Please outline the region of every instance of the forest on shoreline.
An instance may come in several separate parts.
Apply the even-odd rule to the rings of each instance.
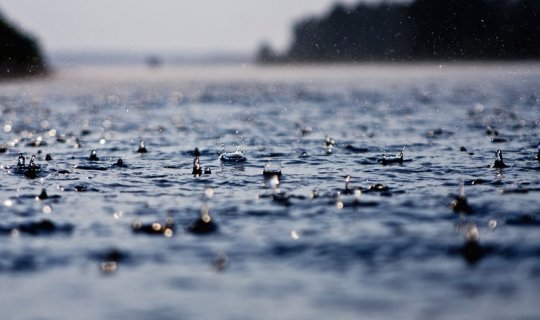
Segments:
[[[263,44],[259,49],[256,60],[261,63],[330,62],[459,60],[535,60],[540,58],[540,0],[416,0],[408,3],[380,3],[376,4],[360,3],[350,7],[340,4],[335,5],[328,13],[320,17],[308,17],[296,23],[293,30],[293,40],[289,48],[284,52],[277,52],[267,44]]]
[[[33,38],[17,29],[13,24],[8,22],[0,11],[0,78],[28,77],[44,75],[47,71],[46,65],[37,41]]]

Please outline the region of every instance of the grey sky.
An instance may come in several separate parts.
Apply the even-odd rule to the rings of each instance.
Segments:
[[[182,52],[195,53],[199,52],[224,51],[247,53],[253,52],[263,40],[267,40],[274,46],[281,49],[287,46],[290,39],[292,22],[306,15],[323,13],[335,0],[167,0],[142,1],[138,0],[0,0],[0,10],[12,21],[37,36],[47,51],[82,50]],[[343,3],[354,3],[359,2],[354,0],[338,0]]]

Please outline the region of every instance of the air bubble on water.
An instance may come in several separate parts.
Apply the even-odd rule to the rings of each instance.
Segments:
[[[106,141],[104,138],[101,138],[99,141],[100,144],[103,145],[107,142]]]
[[[113,273],[117,271],[118,269],[118,263],[115,261],[105,261],[100,263],[100,268],[103,273]]]
[[[9,123],[7,123],[5,124],[3,129],[5,133],[9,133],[12,129],[12,125]]]
[[[182,102],[184,98],[183,93],[179,91],[176,91],[172,93],[170,99],[173,104],[178,104]]]
[[[48,133],[50,137],[55,137],[57,133],[57,130],[55,129],[50,129]]]
[[[293,240],[297,240],[301,237],[300,236],[297,231],[293,229],[292,231],[291,229],[290,235]]]
[[[497,221],[495,219],[491,219],[491,221],[490,219],[488,225],[491,230],[494,230],[497,226]]]
[[[51,206],[47,205],[45,205],[42,210],[44,212],[42,213],[49,214],[53,211],[52,210]]]

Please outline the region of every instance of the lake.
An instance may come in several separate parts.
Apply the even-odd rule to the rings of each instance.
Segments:
[[[540,162],[537,158],[540,139],[540,63],[492,63],[446,64],[448,63],[297,66],[220,65],[144,67],[75,67],[58,69],[50,78],[0,83],[0,282],[2,318],[7,319],[411,319],[536,319],[540,313]],[[495,165],[497,149],[502,151],[504,165]],[[192,174],[196,155],[203,173]]]

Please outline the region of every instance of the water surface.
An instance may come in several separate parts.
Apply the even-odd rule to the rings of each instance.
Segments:
[[[0,202],[0,306],[6,319],[317,319],[398,318],[421,319],[535,319],[540,312],[537,300],[540,295],[540,162],[535,158],[540,137],[540,67],[536,64],[300,66],[299,67],[197,66],[148,69],[131,67],[59,69],[52,78],[27,82],[3,83],[0,87],[1,171]],[[186,229],[199,215],[205,203],[219,231],[202,236]],[[39,170],[35,178],[28,178],[15,169],[19,152],[28,160],[35,153]],[[165,224],[174,220],[173,233],[134,232],[133,222]],[[268,162],[282,166],[279,190],[273,190],[262,171]],[[461,181],[471,210],[469,214],[454,212],[450,205],[459,192]],[[219,154],[234,151],[240,146],[248,160],[243,163],[220,163]],[[191,174],[195,148],[199,148],[201,165],[213,172],[196,178]],[[381,158],[403,152],[404,163],[381,165]],[[498,148],[503,151],[506,169],[492,168]],[[350,190],[361,187],[360,198],[346,194],[345,177],[350,175]],[[210,201],[202,197],[206,187],[215,191]],[[148,153],[137,153],[140,139],[144,140]],[[45,187],[49,199],[35,199]],[[94,148],[100,161],[87,159]],[[378,183],[387,187],[380,191],[369,190]],[[471,231],[479,237],[471,249]],[[120,157],[126,166],[114,166]]]

